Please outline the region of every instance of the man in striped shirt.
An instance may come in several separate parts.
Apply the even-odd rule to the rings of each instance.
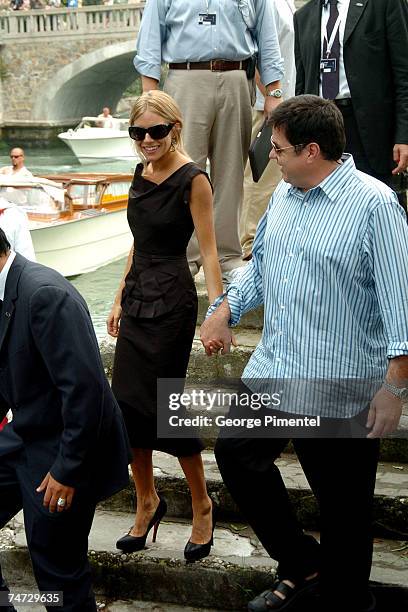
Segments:
[[[373,612],[376,608],[375,599],[368,589],[372,552],[371,517],[380,438],[397,429],[408,386],[408,228],[395,194],[384,184],[356,169],[351,155],[343,155],[345,141],[342,115],[332,102],[306,94],[286,101],[274,111],[271,156],[281,166],[282,178],[257,229],[251,262],[212,306],[200,332],[207,354],[229,351],[231,340],[229,325],[236,325],[245,312],[264,304],[264,325],[262,337],[244,371],[243,380],[251,390],[254,379],[302,381],[340,382],[343,388],[352,388],[356,381],[381,381],[369,403],[347,402],[283,403],[282,411],[344,422],[342,437],[297,438],[293,441],[298,458],[321,508],[321,545],[310,536],[305,535],[292,510],[280,472],[274,462],[286,446],[287,440],[272,432],[268,438],[219,438],[216,448],[217,461],[225,483],[269,554],[279,562],[278,578],[272,588],[250,602],[248,609],[258,612],[292,608],[299,597],[319,587],[321,611]],[[347,433],[347,425],[359,420],[366,439],[352,439]],[[343,581],[345,567],[350,580]]]

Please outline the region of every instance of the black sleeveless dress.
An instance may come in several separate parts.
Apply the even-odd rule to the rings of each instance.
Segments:
[[[143,165],[138,163],[129,193],[128,210],[128,222],[134,238],[134,255],[132,265],[127,276],[122,296],[122,314],[114,361],[112,388],[122,410],[132,447],[161,450],[178,457],[199,453],[204,448],[199,438],[179,439],[157,438],[157,378],[185,378],[194,335],[197,315],[197,296],[195,286],[186,258],[186,249],[194,228],[189,205],[192,179],[199,174],[207,174],[192,162],[188,162],[159,184],[152,182],[142,176]]]

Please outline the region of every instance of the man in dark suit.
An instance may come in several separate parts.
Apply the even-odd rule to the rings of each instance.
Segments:
[[[27,542],[39,591],[63,591],[63,602],[59,609],[65,612],[88,612],[96,610],[87,555],[87,539],[92,523],[96,502],[122,489],[128,482],[129,445],[122,418],[106,379],[87,306],[80,294],[57,272],[28,260],[11,250],[4,232],[0,228],[0,297],[3,301],[0,319],[0,421],[10,408],[14,419],[0,433],[0,528],[23,508]],[[0,609],[12,612],[14,608],[5,603],[7,588],[0,572]]]
[[[405,51],[408,47],[408,0],[311,0],[296,12],[294,17],[295,35],[295,54],[297,74],[296,85],[296,94],[315,94],[335,101],[343,116],[346,134],[346,151],[352,154],[357,168],[390,185],[391,177],[406,170],[408,163],[408,57]]]

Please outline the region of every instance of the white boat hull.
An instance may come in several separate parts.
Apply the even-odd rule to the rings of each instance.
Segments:
[[[46,223],[30,222],[30,231],[38,262],[56,270],[66,277],[73,276],[93,271],[101,267],[126,256],[129,252],[133,239],[127,221],[126,209],[119,210],[67,221],[59,221],[52,223]]]
[[[96,160],[107,160],[111,159],[134,160],[138,159],[133,146],[132,141],[126,132],[112,129],[94,128],[89,128],[76,131],[64,132],[58,135],[59,138],[68,146],[69,146],[81,164],[91,163]]]

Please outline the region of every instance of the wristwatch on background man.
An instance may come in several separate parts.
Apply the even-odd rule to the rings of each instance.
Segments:
[[[408,388],[406,387],[399,387],[392,384],[386,381],[383,382],[383,387],[393,395],[401,400],[401,401],[406,402],[408,399]]]
[[[266,96],[271,97],[277,98],[281,98],[283,94],[282,89],[278,88],[274,89],[269,91],[267,91]]]

